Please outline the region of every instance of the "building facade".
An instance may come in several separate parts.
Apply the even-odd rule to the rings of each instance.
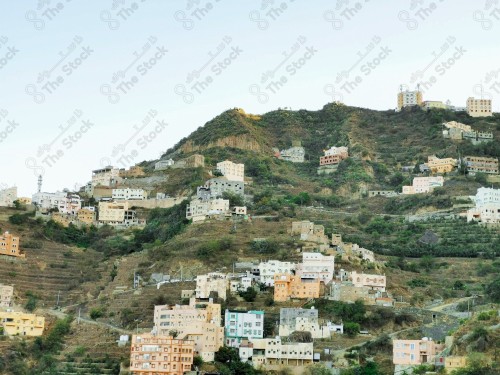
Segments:
[[[497,174],[499,173],[499,163],[497,158],[486,157],[472,156],[465,156],[463,159],[466,165],[468,173],[472,175],[476,173]]]
[[[98,223],[101,225],[109,225],[117,227],[123,227],[136,226],[140,224],[135,211],[129,209],[129,205],[128,202],[104,202],[100,201],[98,208],[99,211],[98,216]]]
[[[227,296],[227,290],[229,287],[229,280],[226,274],[219,273],[215,272],[216,273],[210,273],[203,275],[198,275],[196,279],[196,287],[195,292],[196,298],[206,299],[211,297],[211,293],[217,293],[218,297],[225,300]]]
[[[229,200],[224,199],[220,198],[205,200],[194,198],[186,207],[186,219],[191,220],[194,222],[203,221],[210,215],[215,215],[228,214],[230,208],[229,204]]]
[[[230,181],[237,181],[244,182],[244,164],[240,163],[234,163],[226,159],[225,161],[217,163],[216,168],[220,173]]]
[[[300,144],[298,141],[298,145],[294,145],[290,148],[281,150],[277,152],[277,157],[282,160],[289,161],[295,163],[302,163],[304,162],[305,154],[305,149]]]
[[[298,264],[296,270],[298,271],[295,273],[303,278],[312,279],[317,279],[321,281],[326,284],[333,280],[334,274],[334,262],[335,256],[326,256],[320,253],[305,252],[301,255],[303,256],[302,263]]]
[[[274,300],[277,302],[284,302],[290,299],[308,299],[319,298],[321,293],[321,283],[319,279],[315,278],[304,278],[298,275],[280,274],[275,274],[274,279]]]
[[[431,172],[434,173],[447,173],[453,171],[457,166],[457,160],[452,158],[439,158],[434,155],[430,155],[428,159],[427,165]]]
[[[281,369],[287,367],[302,368],[313,363],[313,343],[283,343],[279,337],[274,338],[260,339],[251,340],[250,345],[244,347],[240,347],[240,359],[242,352],[247,352],[242,356],[245,358],[252,358],[252,365],[257,368],[261,368],[268,371]]]
[[[25,254],[21,251],[20,246],[20,238],[11,234],[7,231],[0,236],[0,255],[15,256],[13,257],[25,258]]]
[[[128,169],[130,170],[120,169],[119,172],[119,177],[122,178],[136,178],[145,176],[145,173],[143,167],[139,166],[135,165],[137,166],[132,166]]]
[[[173,166],[175,164],[174,160],[170,159],[165,159],[167,160],[159,160],[159,161],[155,163],[155,170],[164,170],[168,168]]]
[[[433,189],[437,187],[442,187],[444,184],[444,178],[441,176],[434,177],[414,177],[412,186],[403,186],[402,194],[412,194],[427,193],[432,192]]]
[[[12,298],[14,289],[13,286],[8,285],[0,284],[0,307],[5,308],[9,308],[12,304]]]
[[[81,209],[80,209],[77,214],[77,218],[79,222],[88,225],[93,225],[96,220],[96,212],[95,207],[85,207]]]
[[[142,200],[147,199],[147,192],[142,189],[121,188],[117,188],[112,190],[112,199],[115,200]]]
[[[235,347],[239,347],[243,339],[259,339],[263,338],[264,330],[264,312],[252,310],[247,312],[241,311],[235,311],[225,310],[225,342],[226,346]]]
[[[296,264],[291,262],[286,262],[275,260],[271,260],[259,263],[258,269],[259,271],[259,281],[267,286],[274,286],[274,278],[275,274],[292,274],[296,267]]]
[[[167,335],[157,335],[149,333],[132,335],[131,345],[130,366],[130,371],[132,375],[183,375],[192,369],[194,354],[194,342],[190,340],[185,340],[175,339],[171,336]]]
[[[430,338],[425,337],[420,340],[393,340],[393,363],[397,365],[419,365],[433,362],[437,352],[437,347],[434,341]]]
[[[332,147],[328,150],[324,150],[324,156],[320,157],[320,161],[319,166],[335,165],[339,164],[341,161],[348,158],[348,147],[340,146],[342,147]]]
[[[405,107],[418,106],[422,106],[422,92],[417,90],[418,91],[411,91],[407,90],[405,91],[400,91],[397,96],[397,106],[398,110],[400,110]]]
[[[103,168],[94,170],[92,172],[92,176],[91,183],[93,187],[98,185],[112,187],[117,185],[121,180],[120,175],[119,177],[120,172],[119,168],[115,168],[111,166],[108,166]]]
[[[352,282],[355,287],[368,287],[374,290],[385,292],[386,288],[386,275],[379,275],[360,273],[355,272],[357,271],[353,271],[349,274],[349,278]]]
[[[16,335],[23,336],[42,336],[44,329],[44,317],[22,312],[0,311],[0,319],[3,329],[4,335],[12,336]]]
[[[468,114],[472,117],[487,117],[492,116],[492,101],[489,99],[476,99],[472,97],[468,97],[466,104],[466,110]]]
[[[17,200],[17,187],[12,187],[0,190],[0,207],[13,207],[14,205],[13,201]]]
[[[241,181],[232,181],[224,177],[220,178],[213,178],[208,180],[203,187],[198,187],[197,194],[199,198],[206,198],[206,191],[208,191],[208,196],[211,198],[218,198],[222,197],[223,193],[226,192],[242,196],[244,196],[244,183]],[[205,190],[204,194],[201,193]]]

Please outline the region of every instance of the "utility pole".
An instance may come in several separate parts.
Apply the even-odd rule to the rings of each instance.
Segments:
[[[81,308],[79,308],[79,310],[77,324],[80,324],[81,312]]]
[[[56,306],[57,307],[59,307],[60,291],[59,290],[58,292]]]

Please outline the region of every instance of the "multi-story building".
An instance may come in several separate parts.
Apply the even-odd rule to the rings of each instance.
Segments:
[[[410,90],[402,91],[402,90],[398,93],[397,98],[397,106],[398,110],[400,110],[405,107],[417,106],[421,106],[422,104],[422,92],[418,90],[416,91],[408,91]]]
[[[0,235],[0,255],[14,256],[15,257],[25,258],[25,253],[21,252],[20,245],[20,238],[12,235],[7,231],[2,235]]]
[[[220,173],[230,181],[239,181],[244,182],[244,164],[240,163],[234,163],[226,159],[225,161],[217,163],[216,168]]]
[[[496,203],[492,203],[490,204],[485,204],[481,206],[472,208],[467,211],[467,221],[469,222],[473,221],[477,221],[483,224],[492,224],[496,225],[500,223],[500,204]]]
[[[292,274],[296,267],[296,264],[291,262],[286,262],[275,260],[270,260],[266,262],[260,262],[258,266],[259,274],[259,281],[267,286],[274,286],[274,278],[275,274]]]
[[[95,207],[85,207],[81,209],[80,209],[77,214],[77,218],[79,222],[88,225],[92,225],[96,220],[96,214]]]
[[[159,161],[155,163],[155,170],[164,170],[174,165],[175,164],[174,160],[170,159],[165,159],[167,160],[159,160]]]
[[[275,274],[274,279],[274,300],[277,302],[284,302],[290,299],[308,299],[319,298],[321,293],[321,283],[319,278],[306,278],[298,275],[282,274]]]
[[[146,191],[142,189],[122,188],[117,188],[112,190],[112,199],[115,200],[142,200],[147,199],[147,195]]]
[[[14,289],[13,286],[8,285],[0,284],[0,307],[7,308],[11,306],[12,302],[12,298]]]
[[[487,204],[500,204],[500,189],[489,188],[483,187],[481,187],[477,189],[477,194],[473,197],[471,197],[474,202],[475,202],[477,208],[478,207]]]
[[[393,340],[393,363],[396,365],[419,365],[433,362],[438,351],[439,347],[431,338],[424,337],[420,340]]]
[[[327,245],[329,244],[329,239],[325,234],[323,225],[316,225],[312,222],[305,220],[303,221],[292,222],[291,235],[300,235],[300,238],[302,241],[313,242],[318,244]]]
[[[444,123],[443,124],[444,126],[449,129],[455,128],[463,131],[468,132],[472,131],[472,127],[469,125],[464,124],[456,121],[452,121]]]
[[[491,142],[493,139],[493,134],[492,132],[470,131],[465,131],[461,134],[463,139],[469,140],[474,144],[478,144],[482,143]]]
[[[2,324],[4,335],[14,336],[12,335],[27,336],[40,336],[43,334],[44,326],[44,317],[22,312],[5,311],[0,311],[0,323]]]
[[[218,178],[213,178],[206,181],[205,185],[197,188],[197,194],[198,198],[204,199],[211,198],[218,198],[222,197],[223,193],[226,192],[242,196],[244,196],[244,183],[241,181],[231,181],[222,176]]]
[[[336,165],[338,164],[343,160],[348,158],[348,147],[340,146],[342,147],[332,147],[328,150],[324,150],[324,156],[320,157],[320,166]]]
[[[252,310],[247,312],[243,311],[227,310],[226,308],[225,315],[225,342],[226,346],[235,347],[239,347],[243,339],[259,339],[263,338],[264,328],[264,312]]]
[[[463,356],[448,356],[444,358],[444,367],[446,371],[446,373],[450,373],[455,370],[458,369],[463,368],[467,366],[467,357]]]
[[[17,187],[12,187],[0,190],[0,207],[11,207],[15,204],[12,203],[17,199]]]
[[[116,186],[121,180],[119,175],[120,171],[119,168],[115,168],[111,166],[108,166],[103,168],[94,170],[92,172],[92,178],[91,183],[93,187],[99,185],[111,187]]]
[[[254,280],[252,275],[248,272],[247,271],[247,275],[239,277],[230,281],[230,289],[231,293],[237,293],[242,291],[246,291],[247,289],[252,287],[253,280]]]
[[[444,184],[444,178],[441,176],[434,177],[414,177],[412,186],[403,186],[402,194],[410,194],[427,193],[432,192],[433,189],[437,187],[442,187]]]
[[[313,308],[309,309],[295,308],[280,308],[280,315],[279,336],[287,337],[294,332],[310,332],[312,338],[328,338],[334,333],[343,333],[343,324],[338,325],[328,322],[324,325],[319,325],[318,310]]]
[[[129,170],[121,169],[119,171],[119,177],[122,178],[135,178],[144,176],[145,174],[143,167],[139,166],[136,165],[129,168]]]
[[[148,333],[132,335],[131,345],[130,366],[130,371],[132,375],[183,375],[191,370],[194,357],[194,342],[190,340],[175,339],[169,335],[159,335]]]
[[[200,355],[204,361],[213,361],[215,353],[224,345],[224,329],[221,325],[221,305],[210,302],[201,302],[191,297],[189,305],[179,305],[171,306],[167,305],[155,306],[154,317],[154,330],[157,334],[164,335],[169,335],[176,334],[176,338],[181,339],[194,341],[195,351],[195,355]]]
[[[432,173],[447,173],[453,171],[457,166],[457,160],[452,158],[439,158],[434,155],[430,155],[432,156],[428,156],[428,161],[426,164]]]
[[[487,117],[492,116],[492,101],[489,99],[476,99],[472,97],[468,97],[466,104],[466,110],[469,115],[473,117]]]
[[[220,198],[205,200],[194,198],[186,207],[186,219],[191,220],[194,222],[203,221],[210,215],[218,215],[225,214],[229,213],[229,200],[224,199]]]
[[[469,174],[473,175],[478,172],[482,173],[491,174],[499,174],[499,163],[497,158],[486,157],[474,156],[465,156],[463,160],[467,167]]]
[[[229,287],[229,280],[226,274],[214,272],[203,275],[198,275],[196,279],[196,298],[205,299],[211,297],[211,293],[217,293],[218,297],[225,300],[227,295],[227,290]]]
[[[129,206],[128,202],[104,202],[100,201],[98,208],[98,223],[102,225],[109,225],[119,227],[124,227],[135,226],[140,224],[135,211],[129,209]]]
[[[47,193],[43,192],[38,192],[32,195],[32,203],[37,206],[41,210],[53,210],[57,209],[58,212],[65,214],[70,214],[74,215],[78,212],[81,207],[82,200],[77,194],[73,194],[64,192]]]
[[[295,273],[303,278],[312,279],[317,279],[323,282],[325,285],[332,281],[334,276],[334,262],[335,256],[326,256],[319,253],[304,252],[303,255],[302,263],[298,264],[296,270],[298,271]]]
[[[295,343],[289,342],[283,343],[279,337],[274,338],[260,339],[252,339],[249,344],[239,348],[240,356],[241,360],[247,360],[252,357],[252,365],[256,368],[261,368],[269,371],[282,369],[286,367],[292,367],[295,369],[300,369],[313,363],[313,343]]]
[[[446,104],[441,101],[423,101],[421,107],[422,105],[422,108],[427,110],[434,109],[445,109],[447,108]]]
[[[361,273],[357,273],[356,271],[352,271],[349,275],[349,278],[352,282],[355,287],[367,287],[373,290],[382,291],[380,292],[385,292],[386,288],[386,276],[384,275],[367,274]]]
[[[279,159],[292,162],[295,163],[304,163],[305,151],[304,147],[301,146],[301,142],[299,141],[294,141],[291,148],[280,150],[282,151],[277,151],[276,155]]]

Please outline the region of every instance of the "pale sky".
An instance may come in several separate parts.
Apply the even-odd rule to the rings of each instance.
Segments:
[[[420,82],[426,100],[450,100],[454,105],[465,106],[466,97],[482,95],[492,98],[494,110],[499,112],[500,74],[500,1],[428,0],[329,0],[113,0],[0,0],[0,188],[16,185],[20,196],[29,196],[36,191],[37,175],[43,173],[43,191],[54,191],[81,185],[90,180],[92,170],[108,164],[124,168],[144,160],[157,159],[160,154],[209,120],[229,108],[240,107],[249,113],[262,113],[282,107],[316,110],[335,99],[350,105],[382,110],[394,108],[400,84],[412,89]]]

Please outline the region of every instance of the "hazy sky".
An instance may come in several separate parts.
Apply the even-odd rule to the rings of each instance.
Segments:
[[[44,174],[43,191],[53,191],[90,181],[91,170],[107,164],[124,167],[146,160],[157,159],[162,152],[226,109],[239,106],[249,113],[262,113],[281,107],[316,110],[332,100],[340,100],[349,105],[378,109],[393,109],[396,105],[396,94],[401,83],[412,89],[420,82],[426,100],[448,100],[463,107],[468,96],[481,96],[481,83],[484,96],[494,99],[494,110],[499,111],[500,75],[500,0],[436,0],[365,0],[361,1],[269,0],[22,0],[15,1],[0,0],[0,188],[17,184],[20,195],[30,195],[36,191],[37,174]]]

